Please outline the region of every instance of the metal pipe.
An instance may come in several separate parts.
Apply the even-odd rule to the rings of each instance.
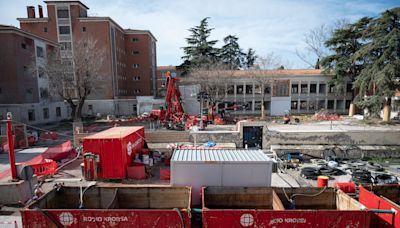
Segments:
[[[7,114],[7,132],[8,146],[9,156],[10,166],[12,178],[13,181],[17,181],[18,180],[17,175],[15,160],[14,143],[13,135],[12,130],[12,115],[9,111]]]
[[[376,213],[390,214],[394,214],[397,212],[393,210],[389,210],[375,209],[369,209],[368,211]]]

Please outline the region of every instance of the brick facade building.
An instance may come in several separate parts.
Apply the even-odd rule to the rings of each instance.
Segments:
[[[124,29],[109,17],[97,17],[88,16],[87,12],[89,8],[80,1],[65,0],[67,1],[45,1],[47,8],[47,18],[43,13],[42,7],[38,6],[38,16],[36,17],[35,9],[32,5],[27,7],[27,18],[18,18],[21,29],[25,31],[46,39],[60,44],[61,55],[65,58],[68,58],[74,50],[74,43],[87,38],[96,40],[96,45],[100,48],[106,49],[106,58],[101,71],[105,73],[105,78],[101,81],[107,86],[101,86],[101,89],[90,95],[85,103],[82,114],[93,115],[97,113],[104,114],[129,115],[133,113],[134,108],[137,103],[136,96],[154,96],[156,91],[156,39],[149,30],[140,30]]]
[[[19,29],[11,26],[0,25],[0,82],[0,119],[4,119],[7,112],[12,112],[15,119],[28,123],[39,123],[50,122],[64,119],[68,117],[68,108],[60,98],[49,93],[48,82],[40,68],[43,67],[43,62],[46,61],[47,53],[53,49],[58,48],[58,44],[50,40]]]

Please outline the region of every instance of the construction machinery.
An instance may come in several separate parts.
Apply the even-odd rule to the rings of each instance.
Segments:
[[[182,130],[189,129],[190,127],[198,125],[200,121],[196,116],[186,114],[183,110],[181,98],[181,94],[177,86],[178,79],[175,74],[171,74],[168,70],[166,73],[166,83],[165,104],[165,108],[155,109],[152,110],[150,116],[155,119],[160,121],[161,124],[168,129],[177,130]],[[203,123],[202,127],[204,128],[205,126]]]

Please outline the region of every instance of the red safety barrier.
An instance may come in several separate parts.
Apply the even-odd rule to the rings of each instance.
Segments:
[[[339,189],[346,193],[355,193],[356,191],[356,184],[355,186],[354,182],[339,182],[335,183],[335,188]]]
[[[70,140],[59,145],[53,147],[49,147],[45,152],[36,156],[30,160],[22,162],[21,163],[25,165],[39,165],[45,163],[46,163],[46,159],[52,160],[55,161],[59,161],[63,159],[70,158],[76,156],[76,152],[73,150],[72,143]],[[10,169],[8,169],[0,173],[0,179],[10,176]]]
[[[142,164],[134,164],[133,166],[127,167],[127,174],[128,178],[133,179],[146,179],[145,168],[146,167]]]
[[[160,180],[170,180],[170,169],[166,169],[160,168]]]
[[[36,174],[38,176],[44,176],[51,175],[55,174],[57,167],[57,163],[54,161],[50,159],[45,159],[44,163],[36,164],[31,165],[32,168],[35,175]]]

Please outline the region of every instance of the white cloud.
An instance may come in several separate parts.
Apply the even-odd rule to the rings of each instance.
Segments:
[[[359,0],[348,1],[334,0],[321,1],[317,0],[251,0],[241,1],[219,0],[194,0],[190,1],[184,0],[117,0],[113,1],[97,0],[85,0],[84,3],[90,8],[89,15],[104,16],[110,16],[124,28],[146,29],[151,30],[158,40],[157,45],[158,65],[180,64],[183,53],[181,47],[185,45],[185,39],[190,33],[186,30],[198,24],[203,17],[210,17],[210,26],[216,28],[212,33],[212,38],[220,40],[225,36],[231,34],[238,36],[241,46],[245,49],[254,48],[259,56],[271,51],[285,59],[295,68],[305,67],[295,54],[295,50],[305,48],[302,40],[304,33],[321,24],[332,24],[336,19],[347,18],[353,21],[363,15],[375,15],[385,9],[396,6],[395,0],[382,3]],[[0,1],[0,23],[19,25],[15,18],[26,16],[26,5],[45,4],[38,0],[30,0],[28,1],[4,1]],[[223,45],[220,41],[218,45]]]

